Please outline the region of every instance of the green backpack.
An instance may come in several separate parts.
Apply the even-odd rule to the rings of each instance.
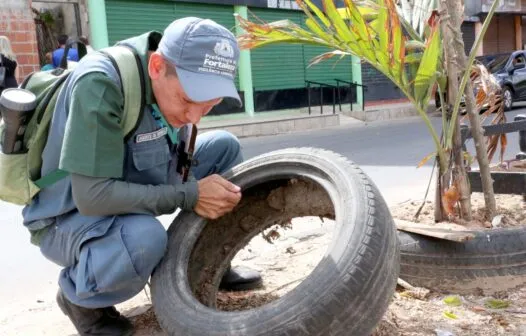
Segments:
[[[53,184],[68,175],[66,171],[57,170],[41,177],[42,153],[47,141],[50,123],[57,99],[65,81],[73,70],[58,68],[50,71],[39,71],[28,76],[20,86],[36,95],[37,99],[37,105],[26,127],[22,144],[26,151],[21,154],[5,154],[0,151],[0,199],[7,202],[22,205],[30,204],[33,198],[41,189]],[[120,76],[124,98],[124,116],[122,121],[125,139],[135,130],[141,112],[144,107],[144,75],[139,57],[133,49],[123,46],[114,46],[99,50],[108,56],[117,70]],[[0,139],[5,126],[3,122],[0,126]]]

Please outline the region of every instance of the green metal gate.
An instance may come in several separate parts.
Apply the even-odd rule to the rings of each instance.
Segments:
[[[257,91],[297,88],[304,88],[307,80],[336,85],[335,79],[351,81],[352,77],[351,57],[346,57],[337,62],[337,58],[326,60],[310,67],[308,66],[313,58],[330,50],[324,47],[308,45],[277,45],[251,50],[253,85]],[[288,19],[303,27],[306,17],[302,11],[271,9],[251,8],[251,12],[258,18],[266,22]],[[248,18],[255,20],[252,16]]]
[[[277,45],[254,49],[251,52],[251,58],[253,85],[256,91],[298,88],[305,87],[304,64],[303,47],[300,45]],[[298,24],[301,24],[302,13],[298,11],[289,11],[272,9],[254,8],[250,8],[249,15],[249,19],[254,20],[251,13],[260,19],[266,22],[270,22],[284,19],[288,19]]]
[[[173,2],[165,1],[148,1],[126,0],[106,0],[106,10],[109,44],[112,45],[121,40],[153,30],[161,31],[175,19],[175,7]]]
[[[184,17],[193,16],[210,19],[222,25],[228,29],[235,34],[235,22],[233,6],[228,6],[205,4],[187,3],[175,2],[175,19]]]
[[[234,33],[235,27],[235,23],[233,6],[227,6],[192,3],[177,2],[162,0],[151,1],[141,0],[106,0],[106,10],[109,45],[113,45],[118,41],[150,31],[154,30],[162,32],[173,20],[184,17],[192,16],[211,19],[224,26]],[[236,76],[236,86],[238,86],[238,76]]]
[[[307,45],[304,45],[304,52],[306,68],[306,79],[312,81],[325,82],[328,84],[336,84],[335,79],[350,81],[352,80],[352,68],[351,57],[347,56],[342,59],[338,57],[334,57],[330,59],[322,61],[309,67],[308,66],[311,62],[313,58],[324,53],[331,51],[330,49],[323,47]]]
[[[108,28],[108,32],[110,45],[120,40],[152,30],[163,31],[166,26],[176,19],[189,16],[193,16],[211,19],[228,28],[233,32],[235,24],[233,6],[225,6],[167,1],[123,0],[106,0],[106,11]]]
[[[253,83],[254,89],[258,91],[302,88],[306,86],[306,80],[336,84],[335,79],[352,81],[351,58],[347,57],[336,63],[336,59],[321,62],[311,67],[307,67],[312,58],[329,50],[322,47],[306,45],[275,45],[251,50],[251,59]],[[181,17],[194,16],[212,19],[234,32],[235,26],[234,10],[232,6],[226,6],[196,3],[177,2],[165,0],[105,0],[109,41],[110,45],[118,41],[153,30],[161,31],[174,20]],[[249,18],[254,20],[253,15],[266,22],[288,19],[304,27],[305,14],[301,11],[259,8],[250,8]],[[238,85],[238,77],[235,84]]]

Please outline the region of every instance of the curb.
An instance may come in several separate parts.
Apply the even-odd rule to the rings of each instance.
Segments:
[[[409,104],[401,106],[396,106],[396,104],[392,104],[395,106],[382,105],[375,109],[369,109],[357,111],[347,111],[341,112],[343,115],[357,119],[361,121],[368,122],[406,118],[410,117],[419,116],[418,111],[413,106]],[[429,105],[427,111],[428,115],[436,112],[434,105]]]
[[[340,125],[340,114],[328,114],[326,115],[303,116],[277,119],[273,120],[251,121],[227,122],[221,124],[207,125],[206,123],[200,126],[200,132],[203,133],[214,130],[224,130],[229,132],[239,138],[257,136],[274,135],[309,130],[319,129],[336,126]]]
[[[333,112],[332,106],[324,106],[322,115],[320,107],[312,107],[312,114],[307,114],[308,108],[303,108],[299,109],[292,114],[269,117],[261,116],[261,118],[240,115],[240,119],[236,117],[231,119],[203,121],[199,126],[199,131],[203,133],[214,130],[225,130],[240,138],[246,137],[276,135],[302,131],[315,130],[348,124],[350,120],[354,123],[370,122],[414,117],[419,115],[417,111],[411,104],[405,103],[394,103],[390,104],[382,104],[372,107],[366,107],[366,110],[351,111],[347,110]],[[430,104],[427,110],[428,114],[432,114],[436,112],[435,104]]]

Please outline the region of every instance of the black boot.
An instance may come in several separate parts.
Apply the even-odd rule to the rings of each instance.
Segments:
[[[129,320],[123,316],[113,307],[93,309],[84,308],[73,304],[66,299],[61,290],[57,294],[57,303],[64,314],[68,316],[81,336],[89,336],[93,335],[102,336],[131,336],[133,333],[133,326]]]
[[[262,279],[259,272],[246,267],[239,266],[233,268],[229,267],[222,279],[219,289],[223,290],[230,291],[235,291],[252,290],[261,287],[262,283]]]

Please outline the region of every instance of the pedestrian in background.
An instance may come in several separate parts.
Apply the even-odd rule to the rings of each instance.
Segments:
[[[17,80],[18,72],[17,61],[16,56],[12,50],[10,40],[5,36],[0,36],[0,93],[7,88],[13,88],[18,86]]]
[[[54,50],[52,56],[53,66],[56,68],[60,66],[60,63],[64,54],[65,50],[66,43],[67,43],[69,38],[68,35],[60,35],[57,40],[57,41],[59,45],[58,49]],[[79,57],[77,49],[71,48],[70,48],[67,55],[67,60],[70,61],[77,62],[79,61]]]
[[[47,52],[45,55],[46,60],[46,64],[41,68],[41,71],[46,71],[55,69],[55,68],[52,63],[53,63],[52,58],[52,52]]]

